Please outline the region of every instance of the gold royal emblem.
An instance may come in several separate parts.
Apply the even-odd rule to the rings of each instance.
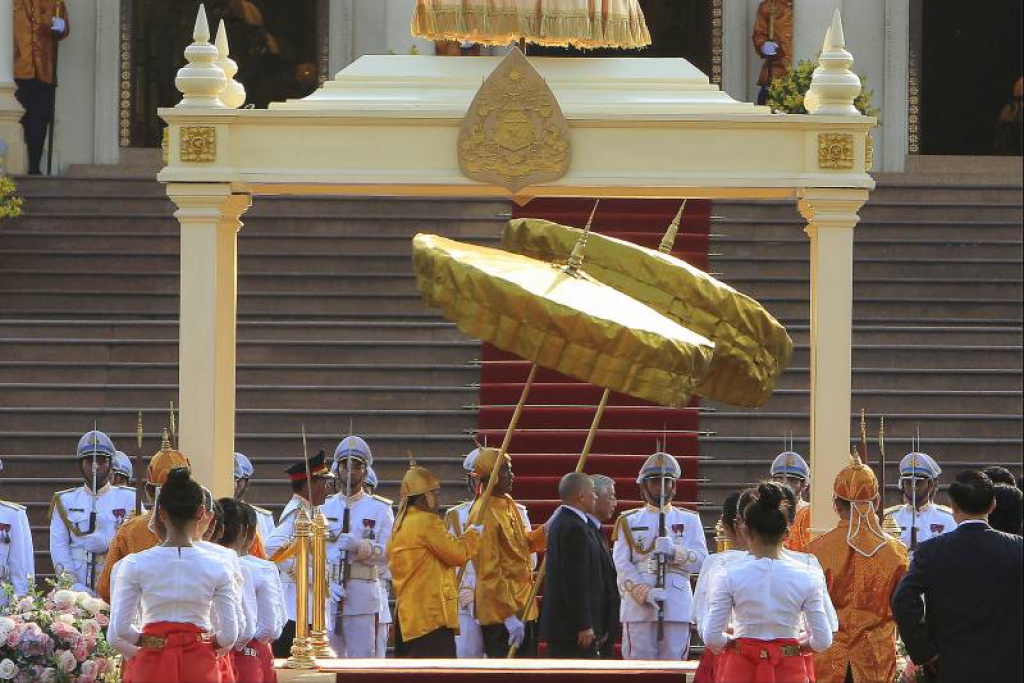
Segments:
[[[459,164],[463,174],[470,179],[497,185],[514,192],[530,185],[557,180],[567,172],[571,154],[568,124],[550,88],[518,49],[513,49],[484,82],[475,97],[462,123],[458,145]]]

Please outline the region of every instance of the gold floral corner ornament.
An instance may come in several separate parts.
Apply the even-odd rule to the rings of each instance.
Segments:
[[[182,126],[179,132],[180,139],[179,156],[181,162],[202,163],[216,162],[216,129],[211,126]]]
[[[869,132],[866,136],[865,157],[865,172],[870,172],[873,165],[874,147],[874,142],[873,138]]]
[[[514,48],[482,84],[462,122],[458,144],[458,157],[461,171],[467,178],[504,187],[514,193],[527,186],[559,179],[567,172],[571,156],[571,146],[568,124],[551,90],[522,53]]]
[[[852,169],[854,164],[853,135],[846,133],[837,134],[831,133],[821,133],[818,137],[818,165],[820,169],[843,170]]]
[[[169,138],[170,128],[166,126],[162,130],[161,151],[162,163],[166,166],[169,162]]]

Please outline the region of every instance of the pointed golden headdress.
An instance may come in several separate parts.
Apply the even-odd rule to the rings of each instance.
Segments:
[[[846,543],[855,551],[870,558],[887,543],[887,538],[881,528],[874,506],[879,491],[877,478],[871,468],[865,465],[855,450],[850,455],[851,461],[837,476],[834,485],[834,493],[836,497],[851,502],[850,517]]]

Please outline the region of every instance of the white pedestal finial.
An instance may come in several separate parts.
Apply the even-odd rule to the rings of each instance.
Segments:
[[[243,85],[234,79],[238,71],[238,66],[229,56],[229,47],[224,20],[222,18],[219,24],[215,42],[219,55],[216,65],[222,69],[226,78],[226,86],[219,96],[222,103],[228,108],[236,109],[245,103],[246,93]]]
[[[209,42],[210,34],[204,5],[200,4],[193,34],[194,42],[186,48],[184,53],[188,64],[179,70],[175,79],[176,88],[182,93],[183,99],[175,106],[179,108],[225,108],[218,96],[224,90],[227,79],[224,72],[216,63],[219,56],[218,49]]]
[[[854,62],[853,56],[846,49],[840,13],[836,8],[833,18],[832,24],[826,32],[824,44],[819,60],[819,65],[814,72],[810,88],[805,96],[805,107],[811,115],[861,115],[853,103],[861,91],[860,79],[850,68]]]

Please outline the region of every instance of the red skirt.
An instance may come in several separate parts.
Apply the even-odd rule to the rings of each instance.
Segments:
[[[697,670],[693,679],[692,683],[715,683],[715,679],[718,657],[709,647],[705,649],[699,661]]]
[[[804,658],[799,652],[798,643],[795,639],[778,639],[769,641],[741,638],[735,644],[720,655],[716,673],[716,683],[809,683]]]
[[[257,641],[252,639],[241,652],[234,649],[231,653],[232,663],[236,683],[264,683],[263,670],[256,647]]]
[[[217,656],[217,664],[221,683],[236,683],[236,678],[233,663],[232,651],[225,654]]]
[[[262,671],[262,683],[277,683],[277,678],[276,671],[274,667],[274,657],[270,644],[253,640],[254,646],[256,648]]]
[[[223,683],[217,661],[218,657],[211,643],[205,639],[205,632],[194,624],[170,622],[155,622],[144,626],[143,637],[163,638],[163,647],[143,646],[125,666],[123,683]]]

